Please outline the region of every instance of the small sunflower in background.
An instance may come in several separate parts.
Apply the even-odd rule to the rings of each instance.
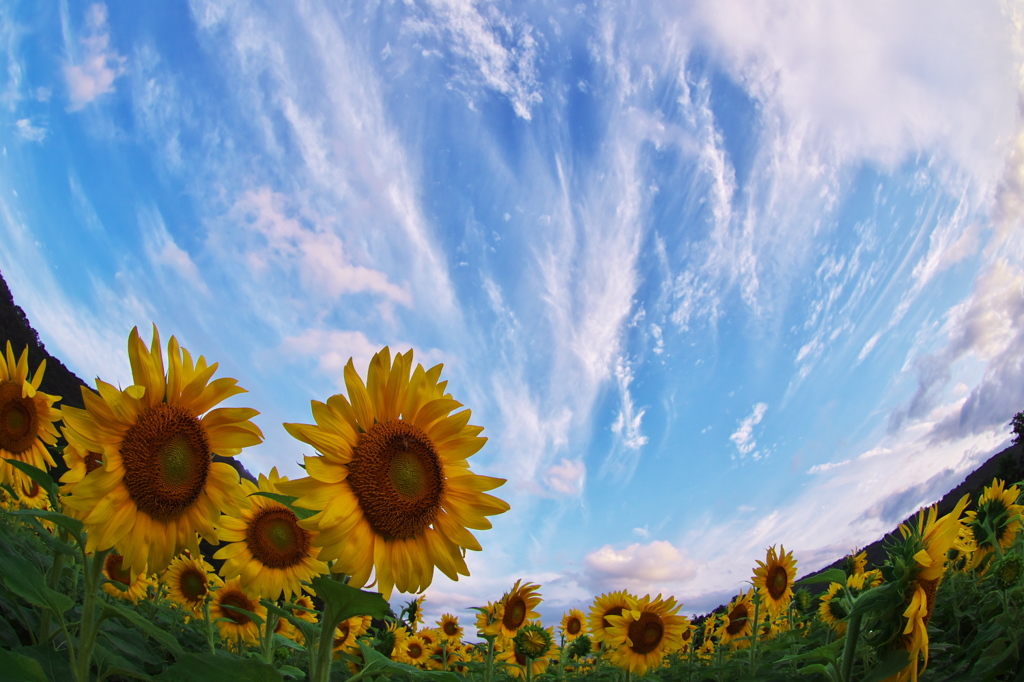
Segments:
[[[606,593],[596,598],[590,610],[588,619],[589,629],[592,638],[595,643],[605,642],[607,629],[611,626],[608,616],[620,616],[624,610],[631,610],[635,608],[637,598],[626,591],[622,590],[616,592]]]
[[[239,516],[222,515],[217,525],[217,536],[228,544],[217,551],[213,558],[224,561],[220,571],[222,576],[228,579],[240,576],[243,589],[264,598],[275,600],[283,596],[286,600],[302,593],[302,583],[328,572],[328,566],[318,558],[320,550],[313,544],[317,534],[300,526],[298,517],[290,508],[268,497],[254,494],[260,492],[277,494],[281,483],[288,482],[273,467],[268,476],[259,474],[258,486],[247,480],[241,482],[246,500]]]
[[[612,663],[625,670],[641,676],[651,669],[660,667],[665,656],[681,648],[681,635],[687,624],[685,617],[677,615],[683,604],[676,604],[675,598],[662,599],[660,594],[656,599],[647,595],[635,602],[634,608],[625,610],[619,616],[609,614],[607,618],[611,625],[606,629],[606,643],[610,648],[609,655]]]
[[[843,570],[849,575],[856,575],[864,572],[867,564],[867,558],[866,551],[859,551],[855,549],[851,554],[846,556],[843,561]]]
[[[795,580],[797,563],[793,556],[792,552],[786,552],[783,545],[779,552],[773,546],[767,549],[766,562],[757,561],[758,566],[755,570],[752,581],[753,585],[760,593],[761,602],[767,609],[773,619],[778,618],[785,610],[793,596],[792,584]]]
[[[228,581],[213,593],[213,600],[210,607],[211,618],[215,620],[222,640],[228,641],[236,652],[242,651],[246,645],[258,645],[260,638],[260,627],[252,618],[229,607],[239,608],[254,614],[265,620],[267,616],[267,609],[259,602],[258,598],[242,589],[238,577]]]
[[[479,612],[476,618],[476,624],[477,630],[480,636],[486,636],[491,630],[495,623],[503,617],[503,609],[500,600],[497,602],[488,602],[486,606],[473,608]]]
[[[511,590],[504,595],[501,601],[501,616],[485,629],[483,633],[510,639],[514,638],[519,629],[534,619],[540,619],[540,614],[533,610],[543,601],[538,591],[540,585],[529,583],[523,583],[521,579],[516,582]]]
[[[302,595],[293,599],[291,602],[296,607],[302,608],[291,608],[292,615],[297,618],[313,624],[318,623],[318,616],[313,602],[311,597],[307,595]],[[298,627],[292,626],[294,629],[294,636],[290,638],[300,644],[304,644],[305,637]],[[285,621],[288,619],[282,618],[278,621]]]
[[[108,582],[103,583],[102,588],[108,594],[116,598],[130,602],[134,604],[148,597],[150,586],[154,584],[153,579],[147,576],[143,570],[133,579],[132,574],[123,566],[123,557],[112,550],[104,559],[102,571]],[[123,585],[125,589],[121,588],[113,583]]]
[[[737,595],[728,606],[721,626],[716,633],[722,646],[732,643],[736,640],[734,647],[742,648],[749,646],[750,642],[742,638],[750,637],[753,633],[754,608],[753,599],[753,588],[744,593]]]
[[[244,392],[233,378],[211,379],[218,365],[209,365],[201,355],[195,362],[172,335],[168,345],[167,370],[155,324],[151,346],[147,348],[135,327],[129,336],[128,352],[135,383],[123,391],[97,378],[95,391],[82,387],[85,410],[65,406],[62,411],[67,429],[76,432],[74,440],[89,453],[99,454],[104,465],[88,473],[70,488],[64,502],[85,524],[88,535],[87,551],[116,548],[133,574],[148,570],[163,571],[184,548],[199,555],[197,533],[211,543],[217,544],[215,524],[223,512],[238,513],[240,475],[227,463],[213,461],[213,455],[232,456],[262,441],[260,429],[249,420],[259,413],[251,408],[215,408],[224,399]]]
[[[483,447],[482,427],[470,425],[471,412],[446,393],[447,382],[440,380],[442,365],[426,370],[420,364],[413,369],[412,351],[393,356],[387,346],[371,359],[365,386],[350,359],[344,372],[348,396],[334,395],[324,403],[312,401],[314,425],[284,424],[291,436],[314,447],[322,455],[304,458],[308,476],[282,485],[283,492],[299,497],[295,505],[320,511],[300,525],[320,532],[317,542],[323,560],[334,561],[332,571],[349,574],[351,586],[364,587],[374,572],[377,588],[387,600],[395,588],[404,593],[422,592],[430,585],[435,567],[452,580],[468,573],[463,551],[482,549],[469,529],[490,529],[488,517],[508,511],[509,504],[487,493],[506,481],[471,473],[466,460]]]
[[[14,459],[44,470],[56,465],[46,446],[55,444],[58,434],[55,422],[61,421],[60,410],[52,407],[61,397],[47,394],[39,390],[45,370],[46,360],[42,360],[34,374],[30,376],[28,362],[28,347],[16,360],[9,339],[6,345],[6,357],[0,360],[0,459]],[[0,484],[6,484],[17,490],[24,487],[27,476],[6,462],[0,461]]]
[[[586,618],[582,611],[578,609],[572,609],[564,614],[560,624],[560,631],[564,642],[571,642],[582,635],[586,634]]]
[[[173,602],[193,613],[199,612],[212,592],[224,584],[215,573],[213,567],[202,558],[196,559],[183,553],[175,558],[163,574],[162,581],[167,588],[167,596]]]
[[[993,553],[996,543],[1004,550],[1011,546],[1015,538],[1022,528],[1021,515],[1024,511],[1024,506],[1017,504],[1020,497],[1020,489],[1015,485],[1007,488],[1005,482],[997,478],[990,485],[984,488],[976,509],[965,513],[965,526],[970,530],[976,545],[970,565],[973,568],[987,568],[988,556]]]
[[[462,643],[463,629],[460,625],[457,617],[449,613],[442,615],[441,619],[437,622],[443,640],[458,644]]]
[[[335,629],[332,648],[335,658],[339,658],[342,653],[354,653],[359,651],[358,638],[367,632],[372,623],[372,616],[355,616],[343,621]]]
[[[397,641],[392,655],[393,660],[426,669],[425,668],[430,655],[428,645],[424,642],[422,637],[418,634],[411,634],[400,642]]]
[[[426,598],[425,594],[408,602],[402,610],[400,617],[405,617],[410,631],[415,633],[420,625],[424,624],[423,607]]]
[[[838,582],[831,582],[825,594],[821,596],[818,613],[821,620],[835,630],[837,634],[841,635],[845,634],[847,627],[846,619],[849,615],[844,597],[847,587]]]
[[[68,469],[60,478],[61,485],[60,490],[62,498],[72,494],[76,485],[87,475],[104,466],[102,452],[91,451],[87,442],[75,430],[64,427],[61,432],[66,441],[66,445],[63,451],[63,458]],[[65,504],[62,510],[65,514],[81,520],[85,518],[91,510],[82,511]]]
[[[19,492],[18,501],[18,505],[23,509],[50,510],[50,497],[46,490],[41,487],[36,481],[25,475],[21,481],[20,488],[14,488]],[[47,520],[43,520],[44,525],[52,531],[52,522]]]

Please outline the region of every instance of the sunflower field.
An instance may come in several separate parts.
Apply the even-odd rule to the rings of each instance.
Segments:
[[[173,336],[164,350],[155,326],[148,347],[134,329],[127,343],[134,384],[123,389],[97,379],[95,389],[82,388],[83,408],[57,406],[60,398],[39,391],[46,361],[31,372],[27,349],[17,356],[8,340],[0,370],[0,680],[311,680],[634,680],[920,680],[1024,680],[1024,550],[1021,484],[994,479],[974,502],[966,495],[945,516],[928,507],[901,525],[880,566],[869,566],[864,552],[852,552],[840,567],[798,581],[794,552],[772,545],[751,570],[749,586],[713,613],[690,621],[675,598],[617,591],[596,596],[587,612],[573,608],[557,623],[541,623],[542,586],[521,580],[479,608],[472,624],[446,613],[432,628],[424,624],[423,605],[435,568],[454,581],[468,573],[464,552],[482,549],[472,531],[486,530],[510,505],[492,494],[505,480],[474,474],[468,461],[487,441],[441,378],[442,367],[413,366],[412,353],[377,352],[362,377],[350,361],[345,370],[346,393],[312,402],[313,424],[284,424],[287,432],[316,451],[302,463],[306,476],[292,481],[272,470],[248,482],[226,460],[263,439],[254,409],[217,406],[244,391],[233,378],[214,378],[218,366],[181,348]],[[413,596],[396,615],[387,601],[395,590]]]

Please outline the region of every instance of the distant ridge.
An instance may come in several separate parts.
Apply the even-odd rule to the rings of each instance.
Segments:
[[[11,291],[0,272],[0,352],[5,352],[6,342],[10,339],[16,359],[27,346],[30,372],[34,372],[42,360],[46,358],[46,366],[40,388],[43,392],[62,397],[56,406],[66,405],[79,408],[85,408],[81,393],[81,387],[92,388],[66,367],[61,360],[51,355],[46,349],[22,308],[16,304]],[[256,482],[256,478],[235,458],[215,455],[214,460],[228,463],[245,479]],[[68,470],[61,457],[55,457],[56,466],[51,473],[56,481]],[[57,444],[63,448],[64,442],[60,438]],[[127,348],[127,331],[123,347]]]

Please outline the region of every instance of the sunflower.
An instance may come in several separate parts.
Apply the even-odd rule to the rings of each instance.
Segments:
[[[426,596],[425,594],[408,602],[402,613],[408,615],[408,626],[411,632],[416,632],[418,626],[424,624],[423,607]]]
[[[196,613],[200,611],[212,591],[223,584],[219,577],[214,573],[214,568],[202,558],[196,559],[182,553],[170,563],[161,580],[167,587],[168,598],[173,602],[190,611]]]
[[[418,634],[411,634],[399,643],[397,642],[392,654],[393,660],[422,668],[425,668],[426,664],[429,659],[429,653],[428,646]]]
[[[820,598],[819,613],[820,619],[834,629],[840,636],[846,632],[847,626],[846,617],[849,616],[844,598],[846,587],[838,582],[832,582],[824,595]]]
[[[25,475],[21,482],[20,489],[16,488],[19,493],[18,502],[20,507],[23,509],[50,510],[50,499],[46,490],[39,486],[37,482]],[[46,522],[47,527],[51,527],[51,522]]]
[[[512,640],[505,640],[502,650],[497,653],[496,660],[506,664],[505,671],[509,676],[517,679],[526,677],[526,668],[528,660],[533,661],[530,665],[530,677],[532,678],[544,673],[550,665],[554,648],[552,644],[553,628],[544,629],[538,621],[533,621],[522,626]]]
[[[749,645],[749,640],[742,639],[752,635],[753,631],[754,610],[753,597],[753,588],[744,593],[738,595],[729,603],[722,625],[717,632],[721,644],[725,645],[737,640],[735,646],[742,648]]]
[[[117,553],[112,551],[105,557],[102,570],[104,575],[108,582],[104,582],[102,586],[106,593],[116,598],[136,603],[148,596],[148,589],[154,582],[143,571],[133,578],[130,572],[123,567],[123,557]],[[123,585],[124,589],[112,583]]]
[[[210,609],[211,617],[216,620],[221,638],[230,642],[236,651],[241,651],[245,644],[258,645],[260,638],[260,627],[254,620],[244,614],[227,607],[239,608],[257,615],[265,621],[267,616],[267,608],[263,606],[255,595],[246,592],[241,586],[238,578],[233,578],[215,591]]]
[[[653,599],[647,595],[635,602],[634,608],[625,610],[619,615],[606,616],[610,624],[605,633],[606,641],[611,646],[610,659],[613,664],[634,674],[642,676],[649,670],[660,666],[665,655],[681,648],[681,635],[687,624],[685,617],[677,615],[683,604],[677,605],[674,598],[662,599],[661,595]]]
[[[586,633],[586,618],[581,610],[577,609],[572,609],[563,615],[560,626],[563,641],[571,641]]]
[[[353,653],[359,651],[358,638],[367,632],[372,622],[372,616],[354,616],[343,621],[335,629],[332,648],[336,659],[343,653]]]
[[[179,347],[173,336],[168,343],[168,367],[165,373],[158,331],[154,325],[151,347],[147,349],[136,328],[130,333],[128,349],[135,384],[122,391],[101,380],[96,381],[98,393],[82,387],[85,410],[65,406],[62,411],[68,429],[77,432],[76,440],[90,452],[101,453],[103,465],[66,488],[65,504],[79,512],[88,530],[88,551],[116,547],[134,575],[146,567],[160,572],[186,547],[198,556],[198,533],[213,545],[217,543],[215,524],[222,511],[238,513],[239,475],[230,464],[212,461],[213,454],[232,456],[262,440],[260,429],[249,420],[259,412],[248,408],[212,408],[226,398],[244,392],[231,377],[209,381],[217,368],[200,356],[194,364],[188,351]]]
[[[933,612],[935,598],[945,570],[949,550],[954,546],[960,534],[961,517],[970,497],[964,494],[951,512],[940,518],[935,505],[918,513],[915,523],[901,524],[899,528],[904,539],[904,553],[913,559],[904,563],[911,569],[903,593],[906,607],[902,614],[907,623],[896,639],[896,646],[910,654],[910,662],[907,667],[892,679],[917,681],[919,672],[927,667],[929,651],[928,625]],[[920,657],[924,659],[924,666],[919,670]]]
[[[752,582],[754,587],[759,590],[761,601],[767,608],[774,619],[785,610],[793,596],[792,585],[795,579],[796,571],[796,561],[793,557],[792,552],[786,552],[783,546],[777,555],[774,545],[767,550],[766,562],[757,561],[758,566],[755,570]]]
[[[63,451],[63,458],[68,469],[61,477],[61,496],[65,497],[72,494],[76,485],[88,474],[104,466],[102,452],[89,451],[89,446],[76,431],[63,427],[61,432],[67,444]],[[65,504],[62,512],[70,516],[81,519],[88,515],[88,511],[84,512]]]
[[[458,618],[451,614],[445,613],[438,622],[438,626],[441,632],[442,638],[446,641],[458,644],[462,641],[463,629],[459,624]]]
[[[441,364],[425,371],[420,364],[412,372],[412,351],[392,357],[387,346],[371,359],[365,387],[350,359],[344,371],[348,397],[338,394],[323,402],[311,402],[315,425],[284,424],[290,435],[313,446],[323,455],[304,458],[308,477],[282,485],[283,492],[299,497],[296,505],[320,511],[300,525],[320,532],[317,543],[325,560],[335,560],[331,570],[349,574],[352,586],[364,587],[374,571],[377,589],[387,600],[396,586],[400,592],[421,592],[431,583],[435,566],[453,581],[468,573],[463,550],[482,548],[469,529],[488,529],[492,523],[485,517],[509,511],[508,503],[485,493],[503,484],[506,480],[476,475],[469,470],[467,459],[484,445],[480,426],[469,426],[470,410],[455,411],[463,406],[444,392],[448,382],[440,381]]]
[[[290,613],[297,618],[313,624],[318,623],[318,617],[312,599],[307,595],[302,595],[293,599],[291,603],[300,608],[292,608]],[[303,634],[299,628],[292,625],[294,631],[292,639],[300,644],[304,644],[305,638]],[[286,621],[287,619],[281,617],[280,621]]]
[[[606,593],[596,598],[590,610],[588,621],[592,639],[596,643],[605,642],[607,629],[611,624],[607,617],[621,615],[624,610],[631,610],[635,608],[637,598],[626,591],[622,590],[616,592]]]
[[[52,406],[61,397],[50,395],[38,390],[45,372],[46,360],[41,361],[34,375],[30,378],[29,374],[27,346],[16,362],[11,343],[8,339],[6,346],[6,358],[0,358],[0,459],[14,459],[44,470],[56,465],[46,446],[55,444],[58,433],[54,422],[60,421],[60,410]],[[0,484],[6,484],[15,489],[24,486],[25,475],[6,462],[0,462]]]
[[[476,627],[480,636],[485,636],[491,631],[494,624],[503,617],[504,611],[500,601],[498,602],[488,602],[485,607],[474,607],[478,612],[476,619]]]
[[[867,561],[866,551],[860,551],[854,550],[854,552],[844,558],[843,563],[843,568],[848,575],[856,575],[864,572],[866,567]]]
[[[501,616],[483,630],[484,634],[494,635],[510,639],[531,619],[540,619],[540,614],[533,610],[541,603],[542,599],[538,591],[540,585],[529,583],[523,583],[518,579],[512,589],[504,595],[501,601]]]
[[[695,632],[698,627],[687,619],[686,626],[681,633],[681,645],[678,653],[685,654],[689,653],[693,645]]]
[[[246,501],[239,516],[222,515],[217,525],[218,538],[229,543],[215,553],[215,559],[224,561],[219,573],[226,578],[240,577],[242,588],[261,597],[275,600],[283,596],[286,600],[302,593],[302,583],[328,572],[328,566],[318,559],[319,549],[312,544],[317,534],[299,526],[299,520],[294,511],[277,501],[254,493],[261,492],[278,494],[280,484],[288,480],[279,475],[275,466],[267,476],[259,474],[258,487],[249,481],[242,481]]]
[[[1010,546],[1022,528],[1021,515],[1024,511],[1024,506],[1017,504],[1021,490],[1015,485],[1007,488],[1004,481],[995,478],[990,486],[985,487],[975,510],[966,512],[965,526],[970,529],[976,545],[970,564],[972,568],[981,567],[983,571],[988,565],[988,557],[994,550],[996,543],[1004,550]]]

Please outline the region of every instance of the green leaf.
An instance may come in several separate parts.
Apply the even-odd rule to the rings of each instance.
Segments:
[[[800,654],[788,655],[779,659],[779,663],[795,661],[819,659],[836,664],[839,652],[842,649],[845,639],[839,639],[831,643]]]
[[[84,525],[81,520],[73,518],[58,512],[46,510],[24,509],[7,513],[17,516],[32,516],[50,521],[58,525],[67,530],[78,540],[80,544],[84,544],[82,536]]]
[[[809,576],[795,582],[793,587],[799,587],[812,584],[829,583],[836,582],[846,586],[847,575],[843,570],[836,568],[832,568],[815,575]]]
[[[310,581],[316,593],[326,603],[326,612],[323,617],[324,623],[331,628],[337,627],[342,621],[355,616],[371,616],[383,619],[390,611],[390,606],[379,593],[373,593],[362,591],[348,585],[324,576],[319,576]]]
[[[306,673],[300,669],[290,665],[283,665],[276,670],[283,676],[292,679],[303,679],[306,677]]]
[[[829,669],[826,665],[818,663],[814,663],[805,666],[798,669],[798,672],[802,674],[820,674],[829,676]]]
[[[264,619],[258,615],[250,611],[231,605],[224,603],[220,604],[221,609],[228,609],[229,611],[233,611],[243,615],[256,622],[258,627],[262,628],[265,623]],[[222,618],[215,619],[219,621],[226,621],[237,622],[232,619],[222,617]]]
[[[298,628],[307,642],[316,642],[319,634],[319,625],[310,622],[295,616],[290,612],[280,607],[275,603],[269,600],[264,599],[260,602],[268,609],[268,613],[275,613],[280,617],[285,618],[292,624]]]
[[[152,679],[164,682],[193,682],[197,680],[215,680],[219,682],[280,682],[282,677],[273,667],[261,661],[253,659],[243,659],[217,654],[198,654],[184,653],[177,657],[176,662],[161,674]]]
[[[65,613],[75,602],[69,597],[51,589],[46,585],[43,573],[32,563],[20,556],[8,555],[0,555],[0,575],[10,591],[33,605],[47,608],[56,613]]]
[[[3,679],[15,682],[49,682],[43,668],[37,660],[13,651],[8,651],[0,647],[0,668],[3,672]]]
[[[15,652],[35,660],[40,665],[47,680],[73,680],[74,676],[70,666],[68,655],[66,651],[58,651],[52,646],[48,644],[40,644],[31,646],[18,648]]]
[[[9,458],[4,461],[27,475],[42,488],[47,491],[49,497],[52,503],[57,502],[59,498],[57,486],[48,472],[29,464],[13,458]]]
[[[898,592],[896,594],[897,584],[893,583],[888,583],[881,586],[867,590],[856,597],[848,617],[850,619],[857,614],[863,614],[877,610],[884,610],[884,608],[893,604],[895,600],[899,600]]]
[[[899,649],[892,649],[886,654],[874,668],[867,672],[863,682],[879,682],[898,673],[905,668],[910,662],[910,653]]]
[[[276,501],[284,505],[294,512],[300,520],[308,519],[320,512],[295,506],[294,502],[299,498],[282,494],[266,492],[255,492],[250,495],[250,497],[254,495],[263,496]]]
[[[114,601],[104,604],[104,611],[116,616],[124,618],[177,656],[184,651],[175,637],[158,627],[133,609],[124,606]]]
[[[437,680],[447,682],[462,682],[462,678],[450,672],[442,671],[425,671],[407,664],[391,660],[362,641],[358,641],[363,658],[364,670],[372,666],[376,669],[389,670],[406,673],[416,679]]]
[[[150,677],[145,672],[134,665],[118,654],[110,650],[98,642],[94,647],[93,652],[93,659],[99,671],[112,675],[114,670],[121,676],[129,676],[138,679],[148,680]]]

